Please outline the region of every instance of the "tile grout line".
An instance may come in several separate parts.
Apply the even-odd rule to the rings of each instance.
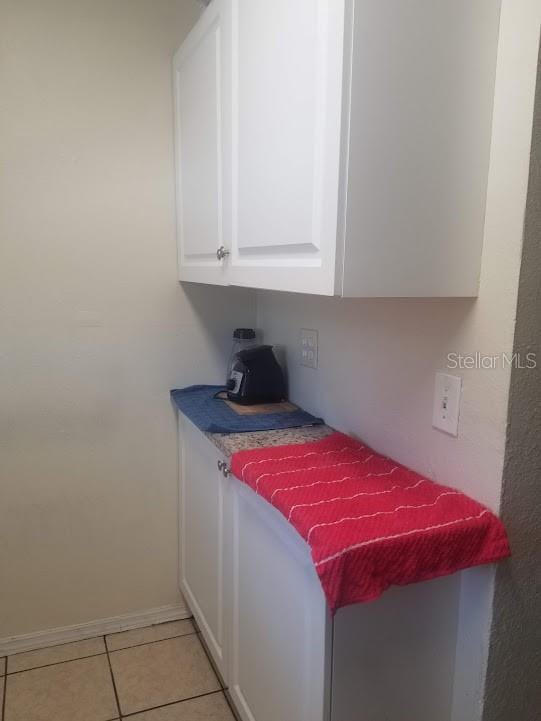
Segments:
[[[207,658],[216,676],[221,687],[221,691],[235,721],[239,721],[240,718],[231,698],[230,694],[229,687],[224,684],[222,677],[218,670],[200,630],[198,630],[197,635]],[[198,629],[198,625],[194,624],[197,629]]]
[[[216,689],[218,690],[203,693],[169,702],[160,705],[142,709],[125,714],[120,719],[128,719],[128,718],[139,714],[144,713],[179,704],[201,698],[217,694],[222,694],[224,690],[220,689]]]
[[[212,658],[211,658],[205,642],[200,633],[195,630],[189,633],[173,636],[163,639],[133,645],[110,651],[107,642],[107,635],[115,634],[107,634],[93,638],[103,638],[105,651],[100,653],[61,661],[12,672],[8,674],[8,657],[5,657],[4,676],[4,688],[0,706],[0,721],[5,721],[5,707],[6,703],[8,675],[13,676],[19,674],[85,659],[106,656],[109,668],[118,714],[119,715],[110,721],[120,721],[144,712],[151,711],[187,701],[221,693],[224,697],[236,720],[236,712],[231,706],[226,688]],[[192,635],[196,635],[217,679],[220,689],[203,693],[145,709],[124,714],[121,711],[119,698],[110,657],[111,653],[163,642]],[[65,644],[56,644],[60,646]]]
[[[118,718],[122,720],[122,715],[120,705],[117,689],[111,662],[108,648],[105,635],[104,634],[103,639],[106,651],[106,655],[109,668],[115,698],[118,714]]]
[[[87,658],[92,658],[107,654],[147,645],[158,643],[176,638],[180,638],[198,634],[194,631],[189,633],[177,635],[162,639],[155,640],[124,647],[122,648],[109,650],[106,641],[104,643],[106,650],[99,653],[91,654],[54,662],[10,672],[9,675],[13,675],[48,667],[73,662],[71,661],[83,660]],[[5,676],[7,677],[8,673],[6,672]]]
[[[131,629],[129,628],[124,630],[111,632],[104,634],[104,638],[105,637],[115,636],[128,633],[145,631],[146,629],[156,628],[176,623],[181,623],[186,621],[190,621],[193,627],[193,618],[191,615],[190,617],[176,620],[177,621],[167,621],[148,625]]]
[[[104,635],[102,634],[98,634],[77,639],[70,641],[62,641],[58,643],[53,643],[48,646],[39,646],[35,648],[30,648],[26,650],[14,652],[14,653],[7,654],[6,658],[8,657],[19,656],[36,652],[46,650],[53,648],[57,648],[60,646],[66,646],[73,645],[78,643],[82,643],[100,638]],[[121,632],[112,632],[115,633],[123,633]]]
[[[12,676],[33,671],[44,668],[48,668],[53,666],[60,665],[80,660],[84,660],[90,658],[94,658],[107,654],[103,650],[102,652],[85,656],[78,657],[74,658],[36,666],[25,669],[10,672],[9,675]]]
[[[113,651],[107,651],[107,655],[120,651],[170,640],[174,638],[182,638],[186,636],[196,635],[205,654],[220,687],[219,689],[176,700],[156,706],[146,708],[120,715],[120,721],[127,719],[142,713],[146,713],[193,700],[217,694],[222,694],[225,698],[227,704],[230,705],[225,693],[225,687],[212,659],[210,657],[205,645],[204,641],[202,641],[200,632],[194,630],[193,632],[155,641],[148,643],[139,644],[121,649],[116,649]],[[233,714],[236,721],[237,717],[235,713]],[[107,642],[105,639],[106,648],[108,649]]]
[[[131,648],[135,648],[152,644],[159,643],[177,638],[182,638],[186,636],[196,635],[197,634],[196,630],[188,633],[176,635],[161,639],[134,644],[132,645],[114,649],[108,649],[107,642],[105,643],[109,653],[115,653],[115,652],[127,650]]]
[[[205,643],[201,636],[200,632],[194,631],[193,633],[177,636],[171,638],[180,638],[191,635],[196,635],[205,654],[220,687],[216,690],[180,699],[156,706],[147,708],[121,715],[119,719],[123,720],[140,714],[193,700],[213,695],[220,694],[224,697],[228,706],[230,705],[226,692],[226,688],[224,685],[213,660],[210,656]],[[151,643],[158,643],[162,641],[171,640],[169,639],[162,639]],[[231,709],[235,720],[237,719],[236,713]],[[136,646],[148,645],[150,644],[139,644]],[[125,649],[117,649],[116,651],[127,650]],[[133,645],[131,648],[137,647]]]
[[[240,717],[234,704],[232,700],[230,692],[228,688],[224,688],[223,693],[224,697],[234,719],[234,721],[240,721]]]
[[[222,676],[217,667],[214,660],[211,655],[209,651],[205,640],[200,632],[197,635],[206,657],[217,679],[222,691],[225,691],[227,687],[225,685]]]
[[[180,621],[191,621],[193,626],[193,616],[177,620],[175,621],[165,621],[151,624],[147,626],[143,626],[134,628],[130,628],[118,631],[114,631],[104,634],[94,634],[94,635],[69,641],[54,643],[48,646],[33,648],[5,655],[6,666],[5,671],[7,676],[7,658],[55,648],[72,645],[109,636],[113,636],[135,631],[142,631],[147,629],[166,625]],[[84,658],[84,656],[73,659]],[[95,656],[100,654],[91,654]],[[198,631],[193,631],[193,633]]]

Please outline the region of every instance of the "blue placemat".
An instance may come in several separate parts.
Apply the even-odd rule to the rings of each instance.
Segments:
[[[289,412],[255,414],[247,415],[239,415],[222,400],[215,397],[216,393],[225,390],[223,386],[196,385],[181,389],[171,390],[171,398],[181,412],[185,415],[200,429],[205,432],[216,433],[233,433],[281,429],[322,424],[323,420],[312,415],[300,409]]]

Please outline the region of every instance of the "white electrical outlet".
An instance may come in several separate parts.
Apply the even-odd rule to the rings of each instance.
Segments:
[[[318,368],[318,334],[317,330],[300,329],[300,364],[307,367],[314,368]]]
[[[458,427],[462,379],[459,377],[438,372],[435,379],[433,418],[432,424],[436,428],[454,436],[458,436]]]

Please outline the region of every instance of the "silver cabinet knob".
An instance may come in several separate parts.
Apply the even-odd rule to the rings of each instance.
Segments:
[[[224,476],[225,477],[227,478],[230,474],[231,472],[226,463],[223,464],[222,472]]]
[[[230,251],[225,248],[224,246],[220,246],[216,251],[216,255],[218,260],[222,260],[231,253],[230,252]]]
[[[217,466],[219,471],[223,471],[226,465],[224,461],[218,460],[217,462]]]

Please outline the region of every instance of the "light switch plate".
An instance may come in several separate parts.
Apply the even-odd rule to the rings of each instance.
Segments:
[[[451,435],[458,436],[458,426],[462,380],[460,377],[438,372],[436,374],[435,383],[433,413],[433,419],[432,423],[434,427]]]
[[[316,368],[318,367],[318,334],[317,330],[301,329],[300,334],[300,364],[307,367]]]

